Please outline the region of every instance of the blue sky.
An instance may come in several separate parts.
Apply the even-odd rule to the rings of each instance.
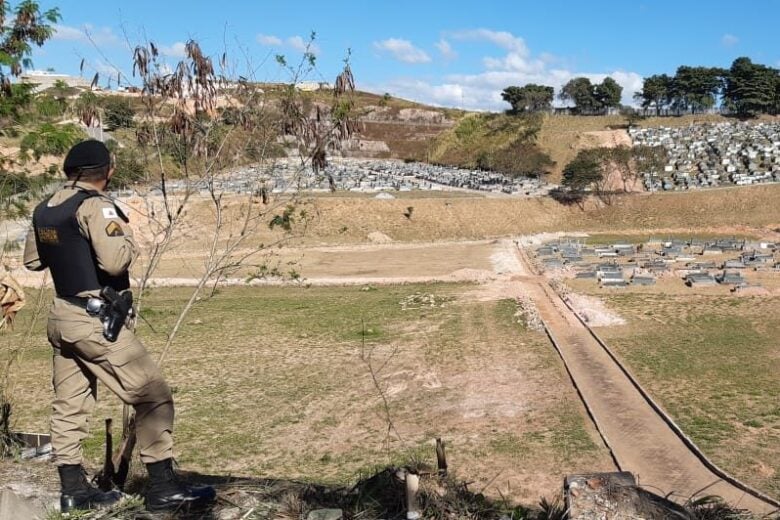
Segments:
[[[655,73],[672,73],[681,64],[728,67],[735,57],[744,56],[780,68],[780,47],[775,36],[780,13],[780,0],[721,1],[668,0],[542,1],[407,1],[276,1],[130,0],[38,0],[43,8],[59,6],[63,18],[54,39],[33,55],[36,69],[53,68],[59,72],[78,73],[79,63],[85,57],[86,69],[100,71],[104,77],[115,67],[131,71],[131,47],[148,39],[159,45],[172,65],[178,60],[188,39],[198,39],[206,52],[218,57],[226,49],[237,72],[264,81],[285,81],[289,78],[272,57],[283,53],[291,63],[298,59],[312,30],[316,32],[317,71],[308,79],[333,81],[347,50],[351,49],[351,63],[359,88],[439,105],[480,109],[503,109],[499,92],[506,86],[535,82],[558,87],[572,77],[583,75],[599,80],[609,74],[624,86],[624,102],[629,102],[633,92],[641,87],[642,77]]]

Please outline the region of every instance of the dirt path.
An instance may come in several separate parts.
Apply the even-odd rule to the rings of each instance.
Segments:
[[[646,400],[620,368],[552,289],[547,280],[536,276],[524,276],[521,282],[526,292],[533,299],[550,334],[554,339],[577,387],[622,470],[631,471],[637,476],[641,485],[663,495],[670,494],[678,500],[684,500],[694,495],[717,495],[734,505],[762,514],[775,510],[772,506],[722,480],[702,463]],[[520,250],[519,257],[529,267],[525,256]]]

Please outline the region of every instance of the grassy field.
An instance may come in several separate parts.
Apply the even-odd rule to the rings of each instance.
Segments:
[[[780,495],[780,386],[777,381],[780,370],[780,323],[776,318],[780,312],[780,296],[736,297],[727,295],[617,294],[600,294],[609,306],[629,321],[625,326],[599,329],[599,334],[624,358],[640,380],[703,450],[719,464],[739,478],[775,496]]]
[[[177,400],[177,456],[185,467],[208,473],[247,475],[345,484],[374,467],[417,457],[432,461],[432,440],[439,436],[447,440],[451,469],[490,495],[503,494],[529,504],[559,488],[564,473],[611,468],[608,454],[587,419],[559,361],[543,334],[526,330],[517,322],[515,302],[508,300],[482,302],[470,296],[473,286],[440,284],[363,288],[239,288],[222,290],[212,299],[199,301],[164,368]],[[15,426],[22,430],[46,431],[50,397],[50,352],[41,323],[14,374]],[[146,322],[140,325],[140,334],[151,350],[158,351],[187,291],[182,288],[151,292],[147,300]],[[15,332],[1,337],[0,359],[8,352],[7,346],[21,343],[29,313],[24,313]],[[94,423],[107,416],[119,417],[119,404],[104,392]],[[101,436],[98,431],[89,440],[87,453],[92,464],[99,463]],[[388,433],[387,411],[381,402],[384,393],[394,428]],[[381,393],[374,384],[366,358],[369,353]]]

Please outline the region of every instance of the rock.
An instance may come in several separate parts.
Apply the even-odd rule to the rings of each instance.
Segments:
[[[565,485],[566,503],[570,520],[599,520],[607,518],[621,519],[638,518],[688,518],[686,512],[678,505],[643,489],[637,485],[633,474],[626,472],[604,473],[584,475],[571,475],[566,478]]]
[[[319,509],[310,512],[307,517],[307,520],[343,520],[343,513],[341,509]]]
[[[398,115],[398,119],[405,122],[424,124],[441,124],[448,122],[445,116],[442,112],[415,108],[404,108],[399,111]]]
[[[32,502],[18,496],[11,490],[5,489],[0,494],[0,520],[14,520],[27,519],[31,520],[44,518],[44,512]]]
[[[389,153],[390,149],[386,142],[383,141],[360,139],[353,138],[346,141],[343,146],[346,151],[357,151],[369,153],[381,153],[379,152]]]
[[[376,244],[387,244],[393,242],[392,238],[387,235],[379,231],[375,231],[368,234],[368,240]]]
[[[242,510],[237,507],[228,507],[228,508],[221,509],[217,515],[217,520],[236,520],[241,518],[242,514]]]

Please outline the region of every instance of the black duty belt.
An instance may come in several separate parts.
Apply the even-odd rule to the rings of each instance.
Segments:
[[[59,297],[60,299],[84,309],[90,316],[99,317],[103,314],[107,306],[107,302],[101,298],[95,297]]]

